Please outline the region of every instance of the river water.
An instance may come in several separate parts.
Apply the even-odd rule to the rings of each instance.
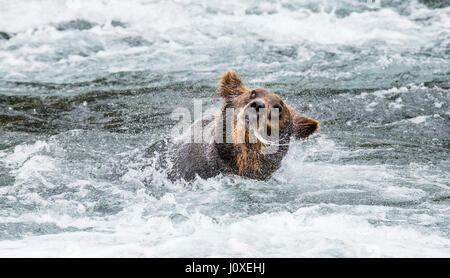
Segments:
[[[380,8],[368,6],[366,1],[236,1],[48,1],[0,1],[0,257],[30,256],[35,257],[231,257],[450,257],[450,3],[446,1],[380,1]],[[321,121],[321,131],[304,142],[292,142],[281,168],[267,182],[226,175],[188,183],[168,181],[142,154],[151,143],[169,137],[176,122],[170,116],[176,107],[192,108],[194,99],[201,100],[205,109],[219,109],[221,101],[215,94],[220,76],[228,69],[234,69],[249,87],[264,87],[279,95],[299,112]]]

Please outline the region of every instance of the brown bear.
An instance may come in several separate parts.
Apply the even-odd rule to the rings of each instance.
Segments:
[[[158,155],[158,164],[162,167],[168,169],[168,177],[172,180],[181,178],[188,181],[194,179],[197,175],[203,178],[213,177],[221,173],[237,175],[259,180],[265,180],[280,167],[283,158],[288,150],[290,141],[292,136],[298,139],[303,139],[319,130],[319,121],[307,117],[296,115],[293,109],[284,103],[280,97],[263,88],[251,89],[247,88],[237,74],[230,70],[222,76],[218,93],[224,100],[223,106],[217,114],[204,117],[192,125],[189,132],[172,144],[165,142],[157,142],[148,149],[148,153],[152,155]]]

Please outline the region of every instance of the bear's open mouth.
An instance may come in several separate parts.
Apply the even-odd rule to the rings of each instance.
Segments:
[[[270,145],[274,143],[276,143],[265,139],[258,130],[252,130],[253,135],[262,143],[266,145]]]
[[[272,141],[268,139],[265,139],[263,135],[257,130],[252,130],[253,135],[263,144],[267,146],[287,146],[290,144],[283,144],[278,141],[280,140],[274,141]]]
[[[246,113],[244,118],[246,123],[247,124],[251,123],[256,124],[258,125],[259,123],[260,117],[259,113],[250,111],[251,112]]]
[[[267,122],[265,121],[265,117],[253,109],[250,109],[246,111],[244,118],[245,122],[245,127],[248,132],[248,134],[254,136],[254,138],[264,145],[275,145],[279,143],[265,138],[264,134],[270,137],[271,133],[271,129]]]

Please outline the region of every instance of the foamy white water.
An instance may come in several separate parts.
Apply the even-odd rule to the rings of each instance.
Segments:
[[[252,75],[252,81],[297,78],[302,86],[322,87],[325,82],[342,88],[362,86],[361,82],[383,85],[392,85],[382,80],[386,72],[412,82],[425,82],[432,76],[449,68],[448,49],[450,33],[449,7],[438,9],[431,9],[420,3],[413,1],[379,9],[369,9],[364,1],[276,1],[267,3],[230,1],[122,1],[4,1],[0,18],[1,31],[16,35],[0,45],[0,73],[6,80],[27,82],[36,81],[53,83],[97,80],[112,73],[143,72],[147,76],[164,74],[183,79],[185,72],[196,71],[195,79],[212,78],[225,69],[230,67]],[[356,74],[360,75],[362,80],[352,81],[350,77]],[[270,71],[269,75],[260,73]]]
[[[383,1],[380,9],[368,8],[365,1],[279,1],[0,1],[0,152],[0,257],[232,257],[450,257],[450,166],[449,129],[450,7],[425,1]],[[223,175],[206,180],[199,179],[192,183],[171,182],[142,155],[146,147],[158,139],[167,138],[173,125],[170,114],[175,106],[193,108],[192,99],[202,99],[205,109],[220,108],[220,99],[214,96],[219,77],[229,68],[234,69],[250,87],[264,87],[278,94],[299,112],[321,121],[321,131],[306,141],[292,143],[281,168],[268,181],[257,181]]]

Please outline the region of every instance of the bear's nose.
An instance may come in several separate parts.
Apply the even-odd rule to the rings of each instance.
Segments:
[[[265,103],[260,100],[256,100],[252,101],[249,105],[250,107],[255,109],[258,113],[259,109],[265,108]]]

